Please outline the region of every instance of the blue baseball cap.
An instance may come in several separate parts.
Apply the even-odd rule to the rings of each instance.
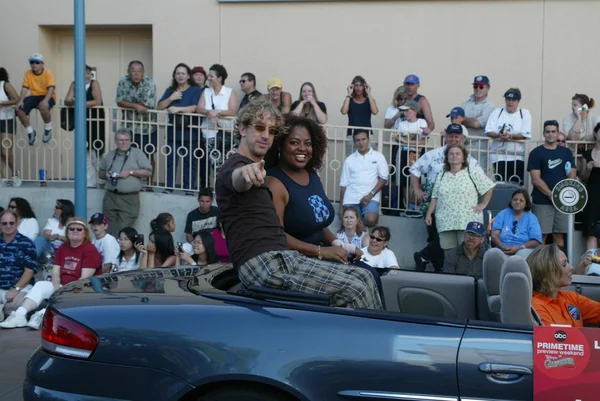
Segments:
[[[489,86],[490,84],[489,78],[487,76],[481,75],[477,75],[479,76],[474,77],[473,85],[475,85],[484,84]]]
[[[469,232],[477,235],[478,236],[482,237],[485,235],[485,231],[486,231],[482,223],[478,222],[469,222],[466,227],[465,232]]]
[[[418,76],[413,74],[409,74],[411,75],[407,75],[404,80],[404,83],[419,84],[420,82],[420,80]]]
[[[504,97],[504,98],[511,99],[520,100],[521,98],[521,93],[519,89],[515,88],[511,88],[505,92]]]
[[[104,214],[100,213],[95,213],[90,219],[89,224],[97,223],[100,224],[108,224],[108,219]]]
[[[448,115],[446,115],[447,119],[449,117],[456,117],[458,116],[465,117],[465,112],[463,108],[459,107],[456,107],[452,109]]]
[[[462,127],[460,124],[451,124],[447,126],[446,130],[446,134],[456,133],[464,135]]]

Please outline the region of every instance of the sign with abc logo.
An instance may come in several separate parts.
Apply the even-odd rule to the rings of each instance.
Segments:
[[[535,326],[533,340],[534,382],[534,401],[578,400],[583,401],[592,400],[600,391],[600,330],[596,328],[587,328]]]

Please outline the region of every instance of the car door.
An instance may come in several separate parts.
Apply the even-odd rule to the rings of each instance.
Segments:
[[[504,324],[491,322],[473,321],[468,324],[459,349],[457,370],[460,400],[465,401],[482,401],[486,400],[503,401],[531,401],[533,397],[533,350],[532,346],[533,331],[529,328],[517,326],[508,326]]]

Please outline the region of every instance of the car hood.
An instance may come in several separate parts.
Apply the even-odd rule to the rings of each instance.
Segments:
[[[173,268],[161,268],[130,271],[119,273],[106,274],[76,281],[65,285],[55,292],[50,301],[51,305],[62,310],[75,307],[111,305],[132,305],[148,303],[161,305],[188,304],[198,304],[208,300],[197,295],[203,292],[223,293],[212,284],[216,277],[229,276],[236,273],[231,264],[215,264],[208,266],[184,266]]]

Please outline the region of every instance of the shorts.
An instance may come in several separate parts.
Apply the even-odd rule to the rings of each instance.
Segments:
[[[465,230],[450,230],[448,231],[440,232],[439,235],[440,243],[440,247],[445,250],[451,249],[456,247],[461,244],[464,240],[464,236]]]
[[[158,135],[156,131],[148,134],[144,134],[138,133],[132,135],[132,145],[142,150],[146,156],[150,156],[155,154],[159,152],[158,145]]]
[[[0,119],[0,133],[5,133],[14,134],[14,119]]]
[[[347,207],[352,207],[359,211],[360,215],[364,217],[365,213],[379,213],[380,208],[379,206],[379,202],[371,200],[367,205],[363,207],[362,205],[358,204],[345,204],[342,206]]]
[[[533,204],[532,211],[537,218],[540,225],[542,234],[562,233],[566,233],[568,225],[568,215],[559,211],[552,205],[543,205]]]
[[[23,104],[20,109],[24,111],[26,115],[29,115],[32,109],[38,108],[38,107],[41,102],[44,98],[46,96],[42,95],[38,95],[40,96],[28,96],[24,98],[23,103]],[[49,104],[50,109],[54,107],[55,103],[55,99],[51,98],[50,97]]]

